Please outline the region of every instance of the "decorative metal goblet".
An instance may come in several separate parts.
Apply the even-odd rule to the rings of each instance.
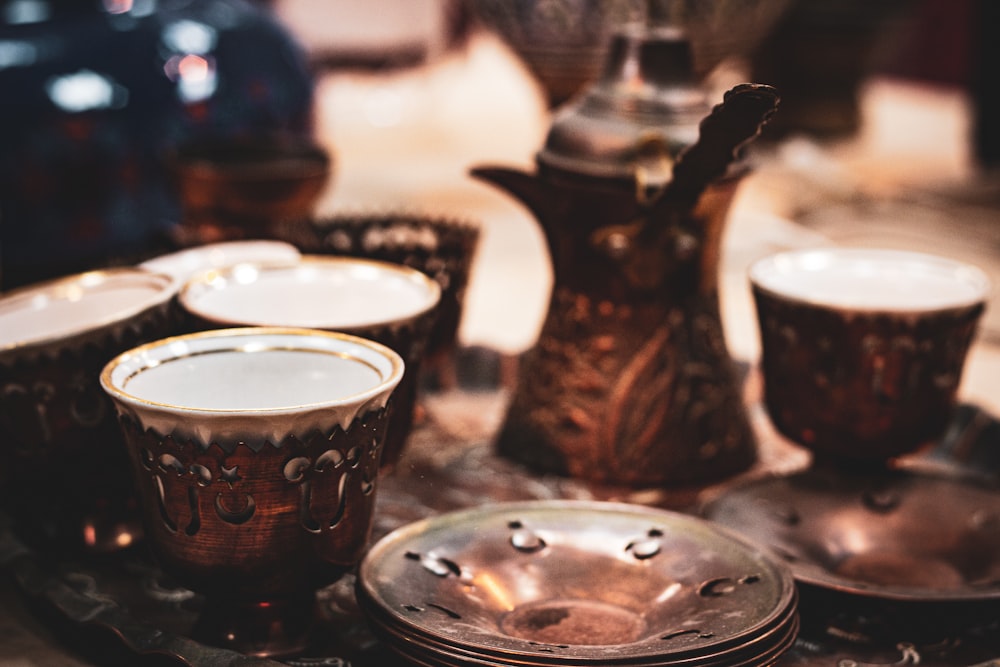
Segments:
[[[964,263],[921,253],[872,249],[826,248],[783,253],[766,258],[751,266],[750,277],[760,325],[765,407],[778,431],[823,460],[880,463],[917,450],[941,433],[952,416],[965,360],[985,306],[989,285],[984,272]]]
[[[193,637],[248,654],[271,656],[293,654],[306,648],[315,606],[314,591],[337,580],[360,560],[370,535],[378,470],[387,422],[386,404],[403,374],[403,360],[389,348],[362,338],[304,329],[246,328],[205,332],[165,339],[131,350],[110,361],[101,375],[101,385],[116,404],[140,500],[148,543],[163,570],[181,584],[206,597]]]

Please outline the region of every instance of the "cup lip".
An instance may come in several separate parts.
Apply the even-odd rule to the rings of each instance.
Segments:
[[[58,333],[39,332],[8,343],[0,342],[0,353],[29,348],[39,348],[67,341],[129,320],[151,308],[163,305],[175,297],[182,285],[181,281],[175,276],[165,272],[146,269],[141,267],[123,266],[81,272],[15,288],[0,295],[0,307],[22,300],[30,300],[44,296],[56,296],[57,298],[75,286],[86,290],[115,280],[128,281],[155,281],[159,283],[152,295],[106,316]]]
[[[175,276],[181,281],[179,288],[189,280],[205,271],[249,263],[265,265],[279,264],[284,265],[293,264],[301,258],[301,252],[293,245],[284,241],[267,239],[246,239],[217,242],[193,246],[153,257],[139,264],[139,268]]]
[[[251,326],[286,326],[312,328],[326,330],[355,330],[390,325],[411,320],[422,316],[436,308],[441,301],[442,291],[440,284],[430,276],[419,270],[402,264],[362,257],[304,254],[295,264],[271,265],[256,262],[242,263],[238,265],[204,271],[186,281],[178,290],[178,304],[189,314],[213,323],[232,327]],[[260,318],[235,318],[208,311],[198,306],[196,299],[196,291],[225,290],[225,282],[235,278],[239,283],[238,272],[256,272],[252,279],[257,280],[263,275],[302,270],[311,267],[350,267],[365,266],[396,274],[410,282],[419,285],[427,294],[427,300],[414,310],[400,312],[389,317],[327,325],[318,323],[302,324],[282,324]]]
[[[929,313],[968,308],[986,304],[992,290],[992,281],[980,267],[965,261],[927,252],[891,248],[823,246],[812,248],[803,248],[778,252],[754,261],[748,269],[749,282],[754,290],[790,302],[856,312]],[[930,302],[926,305],[907,304],[903,305],[852,303],[847,300],[817,298],[775,287],[768,279],[768,272],[778,272],[777,264],[787,263],[800,265],[822,261],[823,256],[857,262],[889,260],[899,264],[921,263],[941,271],[952,273],[962,282],[972,288],[973,294],[964,297]]]
[[[149,409],[196,415],[241,416],[264,415],[286,415],[326,408],[367,404],[382,397],[387,398],[403,376],[404,362],[400,355],[387,346],[371,340],[344,333],[304,328],[280,327],[237,327],[226,329],[217,329],[167,337],[137,346],[116,356],[104,366],[100,375],[100,383],[105,392],[114,399],[134,408]],[[340,346],[339,355],[349,356],[353,350],[360,362],[375,368],[381,378],[378,384],[361,392],[317,402],[268,408],[207,408],[154,401],[130,393],[123,388],[124,382],[115,377],[116,372],[131,362],[140,364],[125,376],[125,380],[167,361],[180,358],[172,353],[161,359],[147,358],[150,352],[167,349],[181,344],[208,341],[208,347],[195,353],[224,352],[228,350],[261,351],[265,349],[301,349],[329,352],[320,347],[269,347],[247,350],[245,342],[239,346],[239,340],[270,337],[319,341]],[[382,371],[370,360],[377,355],[388,362],[388,370]],[[211,346],[213,339],[217,345]]]

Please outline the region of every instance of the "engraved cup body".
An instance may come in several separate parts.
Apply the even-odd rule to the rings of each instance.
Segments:
[[[987,278],[976,267],[925,254],[891,250],[833,248],[782,253],[762,260],[751,267],[750,278],[760,326],[765,405],[776,428],[787,437],[826,459],[880,462],[915,451],[941,433],[952,415],[965,361],[983,311],[988,289]]]
[[[279,655],[296,649],[308,624],[314,590],[333,582],[358,561],[370,535],[379,465],[388,419],[386,406],[403,373],[403,360],[389,348],[365,339],[315,330],[247,327],[178,336],[136,348],[112,360],[101,375],[102,385],[114,401],[125,437],[150,545],[161,566],[181,584],[207,597],[196,633],[204,641],[255,654]],[[259,627],[267,609],[274,609],[278,617]]]

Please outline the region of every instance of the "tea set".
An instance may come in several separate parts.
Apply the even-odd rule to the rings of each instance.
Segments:
[[[423,374],[452,347],[480,231],[475,225],[409,215],[287,221],[262,237],[207,241],[127,267],[97,269],[0,294],[0,449],[4,503],[21,538],[35,548],[101,557],[141,545],[169,577],[204,599],[191,639],[249,656],[292,660],[308,651],[317,623],[316,591],[347,581],[366,626],[397,660],[420,665],[773,665],[789,653],[804,621],[799,597],[807,587],[864,599],[955,603],[1000,601],[1000,488],[977,480],[912,467],[905,458],[938,440],[954,414],[963,369],[991,288],[982,270],[952,259],[889,249],[820,248],[774,254],[755,263],[749,273],[761,339],[762,404],[779,435],[811,453],[810,466],[794,473],[756,475],[758,443],[723,335],[716,285],[721,228],[746,166],[739,157],[779,106],[777,90],[758,84],[737,85],[712,107],[693,77],[689,44],[680,31],[657,29],[616,35],[602,77],[558,113],[534,174],[486,164],[471,174],[514,193],[528,205],[545,231],[556,278],[539,344],[524,358],[494,450],[531,473],[627,487],[702,486],[714,491],[695,512],[616,502],[570,499],[496,502],[437,514],[372,538],[381,478],[392,477],[416,425]],[[622,86],[625,75],[642,78],[646,86]]]

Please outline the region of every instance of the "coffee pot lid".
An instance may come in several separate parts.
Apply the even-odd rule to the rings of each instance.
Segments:
[[[612,38],[601,76],[580,94],[556,111],[544,146],[536,156],[541,165],[597,177],[639,177],[643,185],[656,187],[669,180],[674,159],[686,148],[698,141],[700,120],[711,111],[707,92],[695,72],[690,41],[683,29],[672,26],[635,25],[622,28]]]

